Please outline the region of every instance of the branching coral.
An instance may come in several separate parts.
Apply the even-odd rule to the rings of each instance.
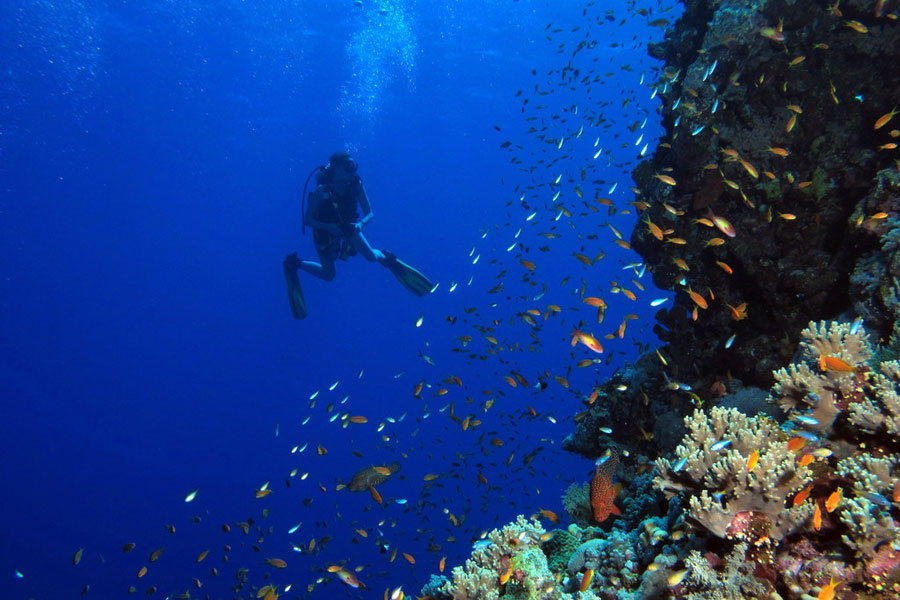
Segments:
[[[714,407],[709,414],[699,410],[684,419],[689,432],[676,449],[677,460],[672,462],[661,457],[656,463],[659,473],[653,485],[670,497],[680,492],[687,492],[689,505],[686,518],[721,538],[745,533],[740,529],[749,512],[757,516],[751,519],[758,529],[760,517],[767,522],[767,531],[759,533],[776,540],[795,530],[810,514],[811,506],[786,508],[786,499],[811,481],[809,469],[797,465],[795,457],[787,448],[785,435],[775,423],[766,417],[749,417],[736,410]],[[752,470],[748,468],[748,459],[754,452],[758,452],[758,463]]]
[[[817,430],[823,437],[819,442],[834,450],[835,456],[817,467],[817,482],[823,492],[813,501],[836,517],[843,527],[839,539],[842,546],[853,553],[861,581],[871,588],[900,590],[900,530],[893,515],[900,490],[900,456],[897,452],[900,432],[900,363],[889,360],[873,366],[876,357],[864,328],[859,325],[812,323],[803,332],[805,361],[793,364],[775,374],[777,382],[773,389],[783,406],[791,410],[790,417],[805,427]],[[818,368],[811,368],[808,362],[819,362]],[[826,450],[821,456],[829,456],[830,450]]]
[[[740,542],[727,557],[721,570],[713,569],[708,559],[696,550],[692,551],[684,561],[690,572],[682,583],[683,594],[678,595],[689,600],[743,600],[747,598],[764,598],[769,595],[770,587],[765,580],[753,576],[754,563],[745,559],[749,545]]]
[[[837,475],[852,482],[854,493],[859,496],[877,494],[885,498],[890,498],[900,476],[900,455],[889,455],[879,458],[864,454],[843,459],[839,462],[836,469]]]
[[[869,500],[865,496],[844,500],[839,516],[841,521],[849,531],[841,537],[842,541],[856,553],[857,560],[864,561],[876,556],[878,548],[887,543],[893,550],[900,550],[900,530],[887,509]]]
[[[857,328],[845,323],[811,323],[801,333],[802,359],[774,372],[775,382],[773,393],[782,409],[802,414],[805,419],[803,425],[821,434],[829,432],[837,416],[846,406],[846,399],[850,397],[859,384],[855,371],[826,368],[822,370],[820,361],[831,357],[853,367],[864,364],[872,357],[868,335],[862,327]]]
[[[538,522],[530,522],[520,515],[516,521],[489,533],[485,543],[479,543],[464,566],[458,566],[453,569],[451,579],[440,590],[441,595],[451,597],[455,600],[498,600],[501,595],[507,598],[521,598],[531,600],[550,600],[561,599],[596,600],[596,596],[590,591],[569,594],[564,591],[548,567],[547,558],[541,548],[541,542],[545,532]]]
[[[811,323],[802,333],[803,356],[801,360],[775,372],[776,383],[772,390],[777,401],[802,428],[810,429],[820,435],[834,438],[836,421],[840,418],[849,422],[837,436],[858,444],[860,436],[877,436],[886,434],[893,439],[884,441],[897,445],[900,429],[900,364],[896,361],[881,362],[874,372],[868,364],[875,355],[864,327],[843,323]]]
[[[891,516],[891,502],[900,472],[900,455],[887,455],[881,459],[868,455],[860,455],[841,460],[837,465],[836,474],[842,478],[850,481],[855,497],[846,499],[838,509],[841,522],[847,527],[847,533],[842,536],[842,541],[855,552],[857,559],[864,562],[873,559],[884,545],[889,545],[892,550],[896,551],[900,550],[900,530],[897,523]]]
[[[885,432],[896,438],[900,433],[900,394],[897,389],[900,384],[900,361],[890,361],[879,364],[881,373],[872,374],[867,385],[872,392],[849,406],[849,419],[851,423],[870,434]]]

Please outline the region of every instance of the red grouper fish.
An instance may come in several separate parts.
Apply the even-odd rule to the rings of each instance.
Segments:
[[[615,448],[611,448],[609,455],[598,459],[595,473],[590,484],[590,501],[594,519],[599,523],[604,521],[612,514],[617,515],[621,514],[620,509],[613,504],[618,489],[614,483],[613,478],[618,461],[618,454]]]

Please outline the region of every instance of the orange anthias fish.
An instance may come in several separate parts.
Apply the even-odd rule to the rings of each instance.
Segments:
[[[613,482],[613,477],[618,461],[618,453],[613,447],[608,458],[599,460],[593,477],[590,484],[590,501],[594,519],[599,523],[604,521],[612,514],[617,515],[621,514],[620,510],[613,504],[617,490],[617,488]]]
[[[575,346],[579,341],[595,353],[601,353],[604,351],[602,346],[600,343],[592,334],[578,330],[577,328],[573,328],[572,339],[572,346]]]
[[[723,217],[718,216],[712,213],[711,209],[708,209],[707,217],[711,220],[717,229],[727,236],[732,238],[736,236],[736,231],[732,224],[728,220]]]
[[[830,583],[822,587],[817,597],[817,600],[833,600],[837,586],[844,582],[840,581],[835,581],[833,577],[834,576],[830,576]]]
[[[823,371],[830,370],[842,372],[852,372],[856,370],[854,366],[839,358],[834,356],[824,355],[820,355],[818,360],[820,369]]]

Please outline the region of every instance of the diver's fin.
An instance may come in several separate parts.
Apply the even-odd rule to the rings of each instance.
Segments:
[[[385,259],[380,263],[392,272],[401,284],[417,296],[422,296],[428,293],[433,289],[434,285],[426,276],[416,269],[400,260],[393,253],[385,251]]]
[[[286,256],[283,262],[283,269],[287,286],[287,292],[291,310],[295,319],[304,319],[307,315],[307,311],[305,302],[297,271],[300,262],[296,253]]]

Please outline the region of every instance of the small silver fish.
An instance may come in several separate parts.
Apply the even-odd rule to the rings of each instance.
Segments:
[[[710,450],[715,451],[723,450],[732,444],[731,440],[722,440],[717,442],[710,447]]]
[[[864,497],[876,504],[884,507],[891,508],[892,506],[891,502],[887,498],[881,494],[871,492],[864,494]]]

